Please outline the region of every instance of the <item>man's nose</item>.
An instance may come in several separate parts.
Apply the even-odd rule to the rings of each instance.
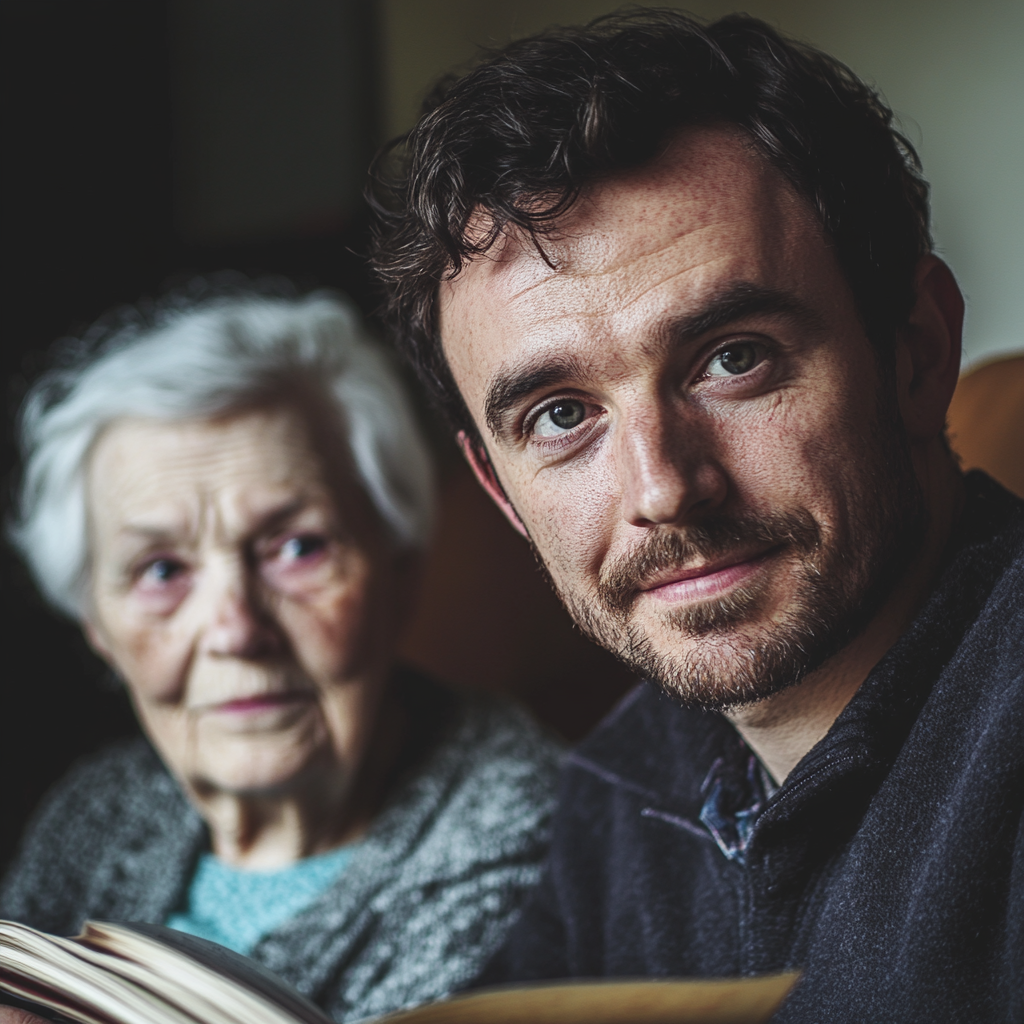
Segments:
[[[203,629],[202,650],[215,656],[254,659],[278,654],[282,647],[282,636],[270,613],[264,609],[244,577],[220,582],[212,595],[208,607],[209,618]]]
[[[728,490],[728,481],[721,466],[714,457],[706,431],[669,411],[644,410],[621,425],[617,446],[617,464],[623,503],[623,517],[632,525],[643,528],[679,523],[712,510],[724,501]]]

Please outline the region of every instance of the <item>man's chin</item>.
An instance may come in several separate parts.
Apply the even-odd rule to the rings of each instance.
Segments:
[[[756,703],[799,683],[847,643],[860,625],[859,617],[825,588],[814,586],[787,597],[762,586],[737,591],[719,599],[657,614],[632,616],[617,653],[637,674],[661,685],[664,690],[689,707],[720,711]]]
[[[675,636],[671,641],[666,638],[635,637],[624,657],[635,673],[660,685],[665,691],[685,705],[706,710],[721,711],[761,701],[799,682],[815,665],[805,657],[806,652],[776,632],[766,636],[739,630],[715,631],[701,635]]]

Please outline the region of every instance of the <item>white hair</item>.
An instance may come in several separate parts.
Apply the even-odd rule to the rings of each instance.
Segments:
[[[431,461],[401,383],[386,357],[367,340],[354,311],[334,295],[316,293],[304,298],[278,298],[253,293],[163,309],[147,326],[133,324],[115,331],[93,355],[44,375],[29,392],[19,417],[24,469],[16,517],[8,536],[25,559],[46,599],[74,618],[82,615],[89,568],[85,482],[86,463],[92,446],[104,427],[123,416],[173,420],[220,415],[299,377],[318,386],[341,414],[345,439],[359,477],[381,517],[401,546],[418,547],[426,543],[432,524],[434,496]]]

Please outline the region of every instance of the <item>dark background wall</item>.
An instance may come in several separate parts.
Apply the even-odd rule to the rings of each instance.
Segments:
[[[0,310],[0,364],[7,387],[2,450],[3,479],[9,488],[15,457],[10,412],[44,362],[44,352],[54,338],[89,321],[111,304],[126,302],[157,286],[175,263],[172,223],[171,112],[165,8],[161,3],[57,3],[44,1],[6,4],[2,9],[3,129],[3,301]],[[99,665],[87,652],[74,626],[57,620],[43,608],[16,559],[4,548],[0,554],[0,618],[4,635],[0,716],[0,788],[3,854],[7,854],[20,823],[44,789],[76,754],[130,727],[131,718],[122,695],[106,682]]]
[[[345,291],[369,315],[375,300],[363,260],[367,221],[359,198],[366,159],[380,138],[379,7],[365,0],[10,0],[0,8],[0,65],[3,69],[3,300],[0,306],[0,371],[5,385],[0,460],[6,511],[17,469],[12,417],[28,382],[42,370],[53,340],[80,331],[107,309],[223,268],[289,275],[303,288],[326,285]],[[485,499],[433,424],[443,482],[441,524],[421,609],[403,653],[406,658],[455,683],[515,692],[553,727],[572,738],[590,726],[630,682],[620,668],[576,634],[534,567],[529,551]],[[76,757],[135,727],[123,690],[85,646],[76,627],[46,610],[14,555],[0,544],[0,621],[4,643],[0,683],[0,865],[9,856],[27,814]]]

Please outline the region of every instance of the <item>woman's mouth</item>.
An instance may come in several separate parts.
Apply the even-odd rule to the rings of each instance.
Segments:
[[[313,698],[313,694],[309,691],[298,690],[283,692],[258,694],[231,700],[216,704],[213,708],[216,712],[237,715],[244,715],[276,710],[308,702]]]

